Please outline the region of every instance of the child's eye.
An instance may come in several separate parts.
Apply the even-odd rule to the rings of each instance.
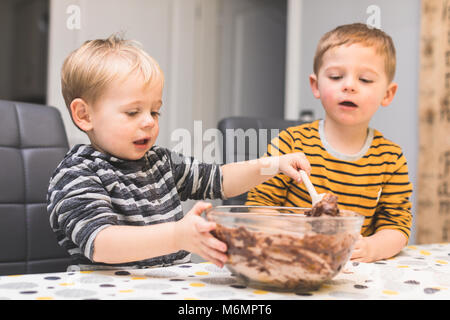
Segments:
[[[151,113],[152,117],[153,117],[157,118],[161,116],[161,113],[159,112],[154,111],[152,112]]]
[[[360,78],[360,82],[361,81],[364,83],[371,83],[374,81],[369,79],[364,78]]]
[[[332,80],[338,80],[342,78],[342,76],[335,76],[333,75],[328,77]]]
[[[138,112],[139,111],[129,111],[125,113],[127,114],[127,115],[131,117],[135,116]]]

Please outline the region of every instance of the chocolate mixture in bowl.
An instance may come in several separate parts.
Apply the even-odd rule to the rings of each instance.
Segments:
[[[270,290],[293,291],[315,290],[325,281],[330,280],[339,272],[350,257],[355,242],[358,237],[363,219],[359,214],[350,211],[337,209],[337,196],[328,193],[313,209],[294,209],[298,214],[285,215],[274,213],[258,214],[245,207],[236,207],[237,213],[233,210],[227,214],[224,209],[214,208],[207,214],[207,218],[217,223],[216,229],[212,232],[214,236],[227,244],[229,260],[227,266],[245,285]],[[284,212],[278,208],[278,212]]]
[[[339,211],[337,200],[337,196],[330,193],[326,193],[322,200],[317,203],[310,210],[306,210],[305,213],[306,215],[315,217],[323,215],[338,216],[340,212]]]

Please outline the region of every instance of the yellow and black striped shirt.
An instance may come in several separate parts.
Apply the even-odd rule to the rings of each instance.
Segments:
[[[303,152],[309,160],[312,169],[310,178],[318,193],[330,192],[338,196],[338,204],[340,208],[355,211],[365,216],[361,233],[366,237],[382,229],[395,229],[400,231],[409,239],[412,221],[410,197],[412,193],[412,185],[409,180],[407,163],[400,147],[387,139],[377,130],[370,129],[365,146],[358,155],[348,156],[335,152],[328,144],[323,133],[323,120],[318,120],[313,122],[289,128],[281,132],[268,146],[267,155],[274,156],[296,152]],[[303,207],[311,207],[311,198],[303,183],[299,184],[284,174],[279,174],[249,191],[246,204],[251,205]]]

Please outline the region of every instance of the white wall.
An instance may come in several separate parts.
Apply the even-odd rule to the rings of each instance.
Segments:
[[[284,98],[286,43],[286,0],[220,0],[221,41],[220,80],[219,99],[219,118],[233,116],[264,117],[284,118]]]

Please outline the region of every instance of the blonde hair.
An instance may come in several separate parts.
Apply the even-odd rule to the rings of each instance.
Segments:
[[[164,82],[164,75],[157,62],[142,49],[140,43],[136,41],[122,39],[118,34],[114,34],[106,39],[99,39],[86,41],[81,47],[71,53],[65,60],[62,67],[61,78],[62,93],[66,104],[70,111],[70,105],[73,100],[77,98],[81,98],[89,103],[94,103],[102,95],[109,84],[115,80],[124,79],[135,72],[140,72],[144,79],[145,84],[149,84],[155,79],[159,79]]]
[[[396,56],[395,47],[391,38],[391,37],[381,30],[376,28],[372,28],[362,23],[355,23],[339,26],[323,35],[318,44],[314,57],[313,72],[317,75],[320,68],[322,66],[324,54],[329,50],[335,47],[343,45],[349,45],[357,43],[369,47],[375,47],[377,54],[384,56],[385,64],[385,72],[390,83],[393,79],[395,74],[396,62]]]

